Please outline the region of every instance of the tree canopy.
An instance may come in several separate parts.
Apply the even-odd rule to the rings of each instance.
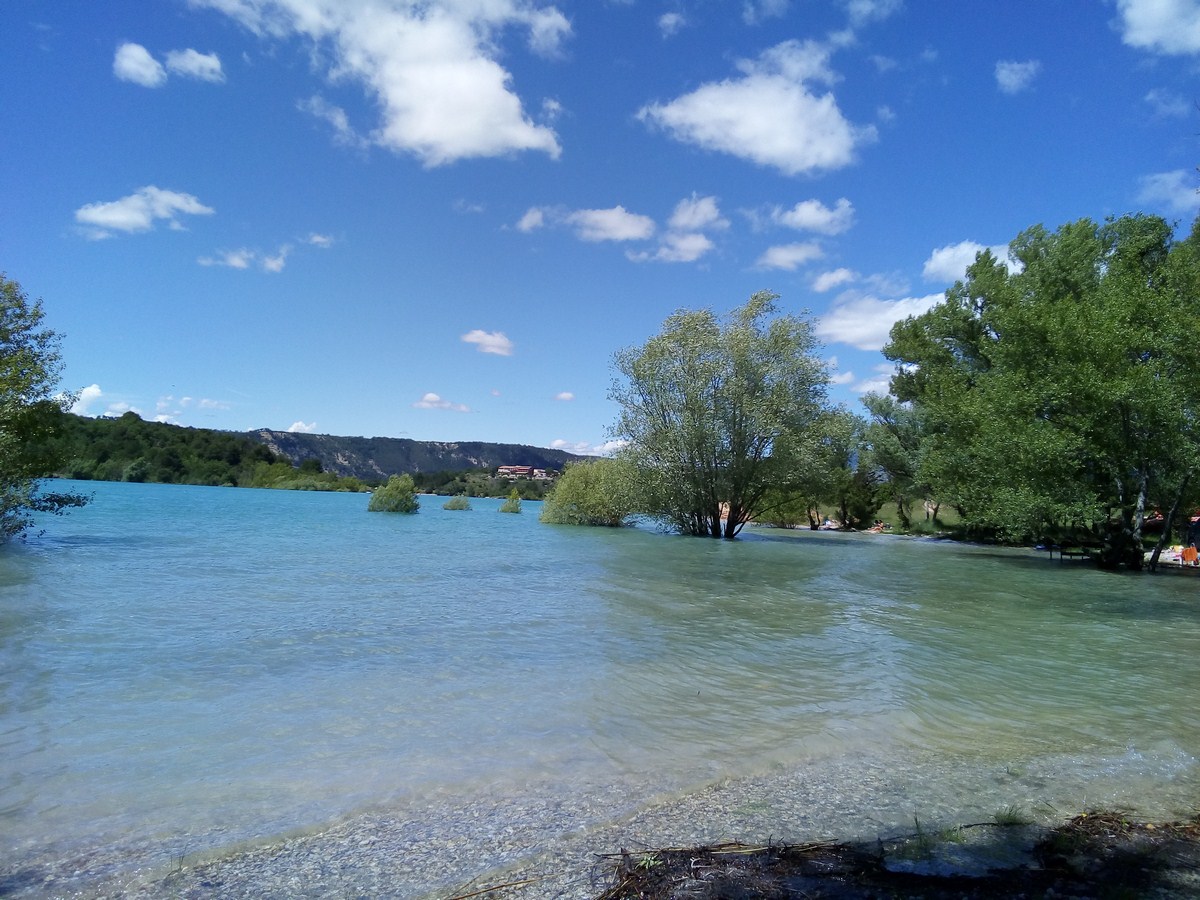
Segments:
[[[60,462],[54,444],[65,408],[73,401],[68,395],[54,395],[62,368],[59,334],[43,326],[44,312],[40,300],[31,302],[19,284],[0,273],[0,542],[24,531],[32,524],[31,514],[37,512],[58,514],[68,508],[84,505],[86,499],[76,494],[42,491],[38,481],[53,474]]]
[[[626,442],[622,455],[634,466],[643,495],[643,511],[661,518],[685,534],[732,538],[758,512],[768,491],[792,475],[775,449],[779,443],[811,426],[823,412],[828,375],[824,364],[814,355],[817,346],[810,323],[802,317],[775,315],[778,295],[766,291],[757,293],[722,321],[709,310],[679,311],[666,320],[660,333],[642,346],[619,351],[614,360],[618,378],[609,394],[621,407],[613,436]]]
[[[1082,531],[1103,544],[1103,563],[1141,567],[1143,523],[1149,506],[1176,507],[1184,497],[1200,457],[1196,416],[1200,409],[1200,230],[1175,243],[1170,226],[1160,218],[1133,214],[1098,225],[1086,219],[1066,225],[1052,233],[1039,226],[1024,231],[1010,246],[1010,261],[983,252],[941,303],[923,315],[898,322],[883,353],[898,364],[891,392],[918,415],[921,438],[911,482],[922,484],[953,505],[976,532],[1007,538],[1032,538],[1066,528]]]
[[[635,473],[627,460],[599,458],[569,464],[545,499],[539,521],[552,524],[619,527],[639,508],[636,493]]]
[[[368,511],[379,511],[411,514],[419,512],[420,504],[416,494],[413,478],[407,474],[389,477],[388,482],[374,491],[368,504]]]

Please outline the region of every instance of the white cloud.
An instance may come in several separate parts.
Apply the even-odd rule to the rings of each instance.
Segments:
[[[815,328],[816,335],[827,341],[847,344],[862,350],[879,350],[886,344],[891,326],[896,322],[907,317],[923,313],[945,298],[944,292],[917,298],[912,297],[895,300],[884,300],[870,295],[848,292],[838,298],[829,312],[819,319]]]
[[[204,54],[189,48],[184,50],[169,51],[166,55],[166,67],[171,73],[199,80],[215,83],[220,83],[226,81],[219,57],[214,53]]]
[[[554,399],[557,401],[563,401],[568,402],[574,400],[575,398],[573,393],[568,391],[563,391],[556,394]]]
[[[793,271],[799,266],[816,259],[823,258],[824,252],[819,244],[811,242],[806,242],[769,247],[756,262],[757,267]]]
[[[470,411],[469,407],[463,404],[455,403],[444,399],[435,393],[429,392],[424,394],[421,400],[417,401],[412,404],[413,408],[428,409],[440,409],[465,413]]]
[[[97,382],[90,385],[81,389],[70,409],[71,413],[84,416],[90,415],[90,407],[103,398],[103,392]]]
[[[1195,0],[1118,0],[1117,4],[1121,15],[1122,39],[1129,46],[1169,55],[1186,55],[1200,52],[1200,3]]]
[[[723,230],[729,228],[729,222],[721,216],[716,198],[712,196],[699,197],[694,192],[690,198],[679,201],[669,221],[669,229],[678,232],[692,232],[710,229]]]
[[[158,87],[166,83],[167,77],[166,70],[149,52],[146,48],[139,44],[129,42],[119,45],[114,55],[113,72],[118,79],[150,88]]]
[[[776,206],[770,213],[771,218],[775,223],[798,230],[834,235],[843,233],[853,226],[855,212],[853,206],[847,198],[840,198],[832,209],[816,199],[799,202],[788,211]]]
[[[287,431],[290,433],[315,433],[318,424],[315,421],[311,423],[306,423],[301,420],[298,420],[288,427]]]
[[[480,329],[475,329],[461,336],[461,340],[466,343],[475,344],[479,352],[507,356],[512,356],[515,344],[501,332],[487,332]]]
[[[646,216],[628,212],[623,206],[619,205],[610,209],[587,209],[574,211],[566,215],[565,221],[576,229],[577,237],[588,242],[642,240],[651,236],[655,230],[655,222]]]
[[[891,379],[894,373],[892,367],[886,365],[876,366],[876,374],[854,384],[854,391],[861,395],[869,392],[884,395],[889,393],[891,385]]]
[[[241,270],[246,270],[253,264],[257,257],[257,252],[246,248],[236,250],[218,251],[217,255],[198,258],[198,264],[205,266],[221,266]]]
[[[813,281],[812,288],[815,292],[822,293],[843,285],[854,282],[859,277],[857,273],[849,269],[843,267],[819,274]]]
[[[1200,196],[1197,192],[1198,186],[1196,173],[1182,169],[1141,177],[1139,181],[1138,201],[1178,215],[1190,215],[1200,211]]]
[[[526,31],[529,50],[544,56],[555,56],[572,27],[559,10],[536,0],[466,0],[462,2],[420,3],[407,0],[343,0],[335,3],[312,0],[191,0],[231,16],[256,33],[271,39],[296,35],[308,39],[330,63],[329,80],[358,83],[376,103],[382,116],[370,139],[374,144],[416,157],[428,168],[468,158],[504,156],[521,151],[540,151],[556,159],[562,151],[553,128],[532,121],[512,87],[513,75],[497,61],[501,51],[500,33],[516,28]]]
[[[74,215],[76,222],[85,227],[85,234],[94,239],[109,238],[114,232],[137,233],[151,230],[157,221],[166,221],[171,228],[178,230],[182,228],[177,218],[180,214],[197,215],[211,215],[215,210],[204,205],[193,195],[160,189],[154,186],[144,186],[130,195],[115,201],[92,203],[79,208]]]
[[[282,271],[285,265],[287,257],[290,253],[292,249],[290,245],[285,244],[280,247],[275,255],[263,255],[259,261],[264,272],[277,273]]]
[[[686,25],[686,21],[683,15],[677,12],[668,12],[659,17],[658,24],[662,36],[666,38],[674,35]]]
[[[334,242],[334,237],[313,232],[309,234],[306,238],[303,239],[304,243],[324,249],[331,247]]]
[[[876,21],[882,21],[904,6],[902,0],[843,0],[843,4],[849,15],[851,26],[858,27]]]
[[[214,53],[204,54],[190,48],[183,50],[172,50],[167,53],[165,66],[157,61],[145,47],[139,44],[128,42],[119,46],[114,56],[113,71],[116,78],[152,88],[162,86],[168,80],[168,73],[215,83],[223,82],[225,78],[219,57]]]
[[[573,442],[562,439],[554,439],[549,447],[582,456],[601,456],[606,457],[611,456],[626,446],[627,442],[622,440],[612,440],[598,444],[594,444],[584,441]]]
[[[812,83],[831,85],[837,78],[828,66],[829,50],[811,41],[802,43],[793,39],[769,49],[754,60],[739,61],[741,77],[708,83],[666,104],[649,104],[637,113],[641,121],[660,126],[679,141],[722,152],[793,175],[842,168],[855,160],[858,147],[877,138],[874,126],[856,126],[845,119],[831,93],[817,94],[811,90]]]
[[[926,281],[952,283],[964,278],[968,267],[974,263],[979,253],[987,250],[1000,261],[1005,262],[1009,259],[1009,247],[1005,245],[997,245],[987,246],[969,240],[935,249],[924,263],[923,276]]]
[[[516,226],[519,231],[527,233],[540,228],[545,224],[545,211],[537,207],[533,207],[526,211],[526,212],[518,222]]]
[[[672,262],[694,262],[714,248],[714,242],[703,232],[727,230],[730,222],[721,215],[716,198],[711,196],[701,197],[694,193],[690,197],[680,201],[676,206],[668,222],[668,230],[662,237],[658,248],[654,253],[644,252],[626,254],[630,259],[639,262],[649,261]]]
[[[1041,68],[1041,62],[1032,60],[1022,62],[1012,61],[1000,61],[995,64],[995,76],[999,89],[1005,94],[1016,94],[1028,88],[1039,73]]]

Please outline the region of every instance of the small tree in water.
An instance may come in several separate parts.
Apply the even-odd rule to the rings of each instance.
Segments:
[[[501,506],[499,511],[506,513],[521,513],[521,501],[519,493],[517,489],[513,488],[510,492],[506,500]]]
[[[414,481],[411,475],[405,474],[398,476],[391,476],[386,484],[376,489],[372,494],[368,507],[368,511],[377,511],[406,513],[411,514],[419,511],[420,504],[416,496]]]
[[[442,505],[444,510],[459,511],[470,510],[471,506],[468,497],[464,494],[459,494],[452,497]]]

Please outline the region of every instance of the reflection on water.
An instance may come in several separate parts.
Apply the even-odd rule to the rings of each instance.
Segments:
[[[47,523],[47,535],[0,553],[0,855],[34,854],[68,842],[153,841],[181,833],[211,846],[319,823],[375,804],[553,784],[561,792],[632,780],[678,790],[716,777],[857,758],[915,754],[988,773],[1055,768],[1092,785],[1132,784],[1147,805],[1196,796],[1195,750],[1200,744],[1200,580],[1183,577],[1115,576],[1015,552],[888,537],[754,531],[736,543],[683,539],[641,530],[610,531],[542,526],[532,502],[521,516],[496,514],[497,503],[474,501],[471,513],[448,514],[432,499],[417,517],[367,515],[364,497],[99,483],[93,506]],[[979,784],[946,778],[930,801],[951,809]]]

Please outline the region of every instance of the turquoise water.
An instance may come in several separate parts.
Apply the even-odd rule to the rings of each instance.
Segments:
[[[0,548],[0,851],[11,867],[106,847],[137,847],[141,863],[322,825],[360,811],[488,793],[581,792],[630,782],[676,792],[716,779],[871,754],[1004,771],[1033,764],[1087,785],[1078,802],[1135,801],[1150,814],[1178,814],[1200,806],[1200,577],[1115,576],[1018,552],[876,536],[759,530],[734,543],[677,538],[643,528],[615,531],[542,526],[534,502],[520,515],[500,515],[498,501],[474,500],[471,512],[444,512],[441,498],[426,498],[416,517],[366,513],[366,496],[149,485],[76,484],[96,497],[84,510],[43,522],[44,534]],[[966,787],[947,776],[940,807],[969,806]],[[905,791],[902,765],[889,790]]]

